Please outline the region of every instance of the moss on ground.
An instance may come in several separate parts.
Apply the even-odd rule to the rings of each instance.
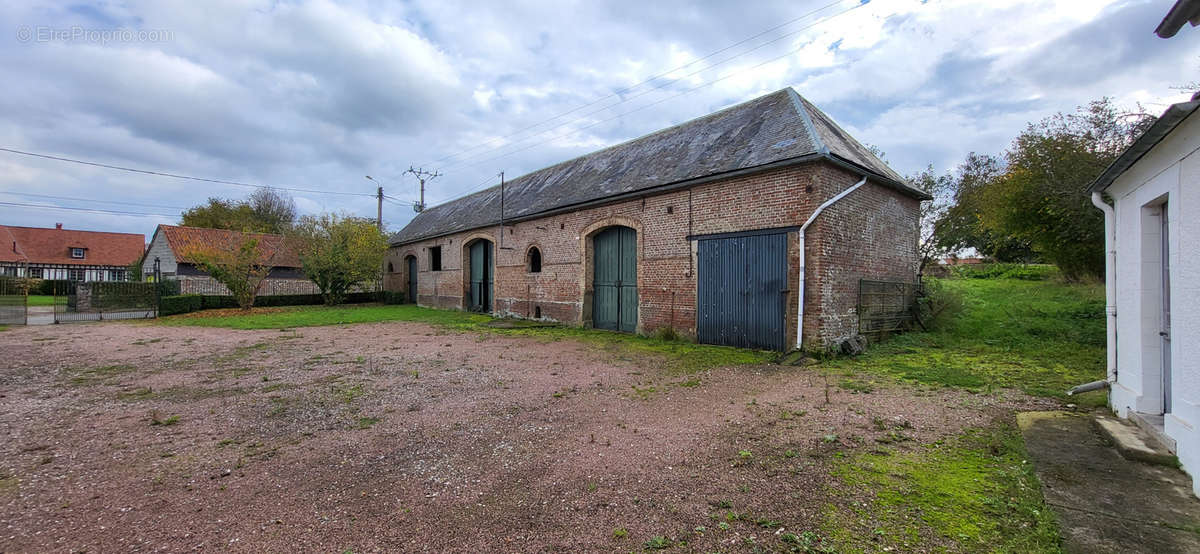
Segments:
[[[958,437],[906,451],[865,451],[837,460],[832,472],[838,481],[834,493],[835,502],[825,509],[825,531],[839,552],[875,551],[888,546],[894,551],[1010,552],[1061,552],[1058,524],[1052,512],[1046,506],[1019,432],[1009,423],[990,428],[970,430]],[[860,491],[870,491],[864,502]]]
[[[855,358],[842,358],[825,362],[824,367],[851,374],[860,372],[882,374],[906,380],[986,391],[995,388],[1015,388],[1033,395],[1065,398],[1065,391],[1072,386],[1105,378],[1105,332],[1103,287],[1099,285],[1011,279],[954,279],[941,281],[945,288],[962,295],[963,311],[940,329],[898,335],[870,348],[866,354]],[[1073,402],[1091,406],[1104,405],[1106,397],[1102,391],[1072,398]]]

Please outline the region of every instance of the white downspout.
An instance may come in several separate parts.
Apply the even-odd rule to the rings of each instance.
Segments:
[[[836,195],[817,207],[798,231],[799,252],[798,299],[796,346],[797,350],[802,349],[803,319],[805,311],[805,232],[809,226],[824,209],[837,202],[866,183],[868,177],[864,177],[852,186]]]
[[[1110,383],[1115,383],[1117,379],[1117,321],[1116,298],[1116,281],[1115,277],[1116,263],[1115,224],[1115,209],[1103,200],[1101,192],[1093,192],[1090,197],[1094,206],[1103,211],[1105,219],[1105,280],[1106,302],[1107,358],[1107,378]]]

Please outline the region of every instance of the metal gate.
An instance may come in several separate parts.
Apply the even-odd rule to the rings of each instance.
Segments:
[[[492,242],[485,240],[478,240],[470,246],[469,252],[470,260],[470,287],[469,310],[490,313],[492,309],[492,298],[494,282],[493,269],[493,257]]]
[[[27,321],[27,292],[24,284],[16,279],[0,278],[0,325],[25,325]]]
[[[54,306],[54,323],[127,319],[144,319],[157,317],[159,302],[159,292],[157,283],[108,281],[86,282],[70,281],[55,285]]]
[[[593,324],[594,328],[632,332],[636,331],[638,316],[638,295],[637,286],[636,231],[628,227],[617,226],[605,229],[596,235],[593,241],[594,256],[593,275]]]
[[[918,299],[922,293],[922,286],[916,283],[868,280],[860,279],[857,310],[859,322],[859,334],[869,336],[877,340],[893,333],[909,329],[914,322],[920,323],[917,317],[918,309]]]
[[[785,232],[731,237],[698,238],[697,334],[700,342],[749,348],[785,350],[785,320],[787,292],[787,240]]]

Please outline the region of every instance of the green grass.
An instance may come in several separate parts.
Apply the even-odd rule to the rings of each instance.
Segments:
[[[840,459],[832,470],[839,483],[835,488],[835,503],[825,509],[825,529],[839,552],[875,551],[884,544],[896,551],[1016,552],[1060,552],[1058,523],[1044,502],[1036,476],[1027,456],[1020,434],[1012,424],[969,431],[963,435],[906,452],[863,452]],[[862,490],[873,491],[865,504],[855,495]]]
[[[899,335],[872,347],[863,356],[831,360],[825,366],[850,373],[877,373],[912,381],[981,390],[1003,387],[1017,388],[1033,395],[1063,397],[1069,387],[1105,377],[1105,330],[1103,285],[1098,285],[1012,279],[951,279],[942,281],[946,289],[960,293],[964,299],[964,311],[940,329],[929,332],[916,332]],[[1073,401],[1086,405],[1104,405],[1105,397],[1102,391],[1074,397]]]
[[[346,306],[296,306],[277,308],[243,314],[213,316],[209,313],[199,312],[162,318],[156,321],[164,325],[215,327],[250,330],[255,329],[273,329],[393,321],[416,321],[462,328],[470,328],[491,320],[488,316],[457,311],[428,309],[410,305],[350,305]]]
[[[27,297],[27,306],[54,306],[54,296],[42,295],[31,295]]]
[[[622,355],[639,354],[665,358],[672,372],[686,374],[713,368],[766,363],[775,358],[775,353],[692,343],[688,341],[561,326],[532,325],[526,322],[504,320],[505,325],[492,325],[498,320],[486,315],[459,311],[424,308],[413,305],[360,305],[331,307],[317,306],[300,306],[275,308],[265,311],[230,315],[224,311],[215,316],[204,312],[159,318],[154,325],[217,327],[248,330],[257,329],[274,329],[391,321],[408,321],[432,324],[454,331],[498,334],[534,337],[543,341],[573,340]]]

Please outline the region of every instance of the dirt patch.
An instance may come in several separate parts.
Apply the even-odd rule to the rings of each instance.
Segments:
[[[572,341],[444,331],[418,323],[389,323],[260,332],[115,323],[11,329],[0,336],[5,359],[0,375],[0,520],[0,551],[47,551],[227,548],[235,550],[410,551],[612,551],[680,544],[703,550],[787,549],[798,536],[818,544],[822,510],[829,503],[830,459],[858,449],[916,447],[985,423],[998,415],[1046,404],[1009,391],[985,395],[871,382],[867,387],[808,368],[769,366],[729,368],[682,376],[655,358]]]

